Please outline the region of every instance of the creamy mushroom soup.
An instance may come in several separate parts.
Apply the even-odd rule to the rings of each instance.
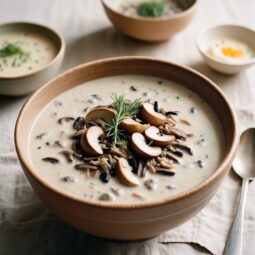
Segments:
[[[188,8],[190,7],[190,5],[188,1],[169,0],[117,0],[116,3],[115,9],[120,12],[126,15],[136,17],[147,17],[154,18],[152,17],[158,18],[162,17],[162,18],[174,16],[176,14],[182,12]]]
[[[53,60],[57,54],[57,49],[53,43],[47,38],[42,35],[36,33],[22,32],[11,32],[13,33],[0,34],[0,77],[14,77],[28,74],[39,70],[43,68]]]
[[[46,105],[35,120],[30,135],[29,150],[30,160],[35,172],[50,185],[56,189],[71,196],[81,199],[116,204],[134,204],[164,199],[187,190],[200,183],[211,175],[219,165],[224,152],[224,138],[222,128],[214,112],[202,98],[182,86],[172,82],[155,77],[135,75],[127,75],[103,78],[87,82],[69,90],[60,95]],[[129,112],[132,117],[121,120],[118,132],[114,129],[116,123],[110,119],[121,117],[120,109],[124,105],[124,112]]]

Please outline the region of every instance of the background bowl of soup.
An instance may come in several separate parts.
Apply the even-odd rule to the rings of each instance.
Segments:
[[[115,0],[102,0],[102,4],[109,19],[118,30],[127,35],[136,39],[149,42],[157,42],[167,40],[185,28],[191,21],[197,9],[198,0],[172,1],[165,0],[161,1],[152,1],[150,0],[146,1],[142,0],[138,1],[133,0],[129,1]],[[153,9],[144,6],[142,10],[139,12],[139,4],[145,2],[145,4],[155,2],[163,2],[167,6],[163,8],[152,7]],[[142,16],[139,13],[146,15],[150,16]]]
[[[24,95],[32,92],[38,88],[44,83],[55,76],[60,68],[64,57],[65,47],[65,43],[62,37],[55,31],[48,27],[34,23],[22,22],[16,22],[12,23],[7,23],[0,25],[0,94],[4,95],[17,96]]]
[[[185,222],[198,213],[210,200],[216,192],[225,175],[229,171],[238,143],[238,138],[235,115],[227,99],[214,83],[194,70],[168,62],[144,57],[122,57],[97,61],[81,65],[67,72],[48,82],[33,95],[24,106],[19,115],[16,126],[15,135],[15,141],[17,153],[24,172],[35,191],[56,215],[65,222],[87,233],[102,237],[123,240],[140,240],[154,237]],[[76,192],[66,186],[58,187],[53,173],[57,169],[51,168],[51,173],[46,176],[46,164],[45,171],[38,171],[40,167],[33,159],[33,146],[38,149],[37,144],[32,142],[33,130],[42,111],[50,102],[54,102],[53,107],[60,107],[62,103],[55,99],[62,95],[67,98],[71,95],[81,95],[77,90],[82,83],[84,87],[84,100],[90,96],[94,97],[89,89],[99,86],[102,93],[102,85],[98,84],[105,79],[120,77],[130,77],[130,75],[144,77],[146,85],[146,77],[156,77],[160,81],[152,88],[161,87],[162,81],[177,83],[198,96],[201,102],[206,102],[215,115],[221,127],[224,141],[224,147],[222,151],[220,161],[210,174],[193,185],[184,190],[168,196],[159,195],[154,200],[137,202],[128,201],[111,203],[78,196]],[[105,86],[112,84],[116,90],[124,93],[125,81],[120,81],[118,85],[114,79],[112,83],[108,81]],[[57,120],[48,123],[51,128]],[[98,184],[97,193],[103,187]],[[174,100],[169,104],[174,109]],[[175,99],[178,103],[180,99],[178,95]],[[63,105],[68,103],[68,100],[62,101]],[[185,99],[189,98],[190,94],[186,94]],[[202,111],[206,118],[206,111]],[[72,93],[66,94],[69,89]],[[73,98],[72,102],[78,101]]]

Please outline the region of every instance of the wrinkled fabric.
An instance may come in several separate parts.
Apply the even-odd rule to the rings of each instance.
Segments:
[[[115,242],[87,235],[63,223],[50,213],[43,203],[39,200],[26,179],[19,165],[15,151],[13,136],[15,121],[22,105],[26,101],[26,97],[13,98],[0,96],[0,255],[35,254],[90,254],[165,255],[222,254],[236,209],[240,190],[240,179],[231,171],[226,178],[215,196],[211,201],[199,214],[183,225],[152,240],[138,243],[125,243]],[[66,55],[62,71],[79,64],[92,60],[109,57],[127,55],[142,55],[155,57],[187,65],[201,72],[217,83],[229,99],[237,114],[241,131],[255,124],[254,118],[255,78],[255,68],[253,67],[238,75],[232,76],[225,76],[211,70],[203,61],[196,48],[195,41],[201,31],[211,26],[223,23],[238,23],[248,26],[254,25],[254,18],[255,0],[201,0],[199,4],[199,10],[191,25],[178,35],[169,41],[156,44],[148,44],[131,39],[119,33],[113,28],[103,12],[100,1],[84,0],[45,0],[41,1],[27,0],[0,0],[0,23],[15,20],[27,20],[43,23],[53,27],[62,33],[67,43]],[[244,249],[243,254],[252,255],[255,248],[255,183],[250,183],[244,225]]]

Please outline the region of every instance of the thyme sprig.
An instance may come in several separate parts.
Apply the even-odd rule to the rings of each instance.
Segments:
[[[139,108],[141,104],[141,99],[139,98],[136,99],[132,102],[126,102],[123,95],[112,94],[113,105],[116,111],[115,117],[113,118],[111,122],[106,123],[105,127],[104,128],[107,133],[107,137],[108,137],[112,140],[113,140],[114,144],[122,145],[126,145],[126,141],[124,139],[125,137],[122,130],[119,127],[119,123],[120,125],[121,121],[127,118],[133,117],[135,115],[139,112]]]

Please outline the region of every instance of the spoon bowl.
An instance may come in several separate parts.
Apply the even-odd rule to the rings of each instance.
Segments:
[[[242,178],[247,178],[250,180],[254,180],[255,178],[255,128],[248,128],[241,136],[239,147],[235,158],[233,162],[233,168],[236,173]]]

